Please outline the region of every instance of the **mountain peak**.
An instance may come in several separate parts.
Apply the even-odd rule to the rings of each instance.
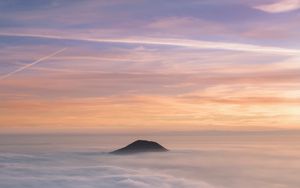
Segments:
[[[132,143],[128,145],[127,146],[120,149],[116,150],[110,153],[113,154],[132,154],[136,153],[153,152],[164,152],[168,151],[168,150],[156,142],[152,141],[144,140],[137,140]]]

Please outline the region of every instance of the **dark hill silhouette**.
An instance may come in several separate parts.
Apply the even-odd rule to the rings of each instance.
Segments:
[[[151,141],[143,140],[138,140],[130,144],[123,148],[116,150],[110,153],[113,154],[133,154],[137,153],[152,152],[164,152],[168,151],[168,150],[159,144],[155,142]]]

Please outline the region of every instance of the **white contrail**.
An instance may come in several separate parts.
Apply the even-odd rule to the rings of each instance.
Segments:
[[[69,36],[47,35],[34,34],[14,33],[7,33],[1,32],[0,36],[7,36],[24,37],[41,38],[61,40],[70,40],[91,42],[95,42],[120,43],[131,44],[158,45],[173,46],[190,48],[199,49],[207,49],[222,50],[241,51],[248,52],[263,53],[281,55],[295,55],[299,56],[300,52],[300,49],[280,48],[282,47],[265,46],[248,44],[236,43],[219,42],[205,41],[186,39],[159,38],[99,38],[79,37]]]
[[[35,65],[58,54],[66,50],[66,48],[64,48],[62,49],[57,51],[51,54],[41,58],[29,64],[26,64],[26,65],[15,70],[4,75],[0,76],[0,80],[6,79],[7,78],[17,73],[22,71]]]

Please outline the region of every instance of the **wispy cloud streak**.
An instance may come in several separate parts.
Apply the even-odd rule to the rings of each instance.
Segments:
[[[154,45],[173,46],[190,48],[197,49],[225,50],[236,51],[252,52],[259,53],[263,53],[279,55],[292,55],[292,56],[300,54],[300,49],[280,48],[281,47],[265,46],[248,44],[236,43],[217,42],[185,39],[163,38],[96,38],[82,37],[68,36],[48,35],[16,33],[0,33],[0,36],[23,37],[41,38],[61,40],[71,40],[91,42],[108,43],[116,43],[135,44]]]
[[[24,70],[29,68],[35,65],[52,57],[66,50],[66,48],[64,48],[62,49],[57,51],[51,54],[41,58],[29,64],[26,64],[26,65],[19,68],[15,70],[4,75],[0,76],[0,80],[3,80],[19,72],[24,71]]]
[[[287,12],[299,9],[300,7],[300,0],[283,0],[270,4],[265,4],[257,6],[255,8],[266,12],[273,13],[278,13]]]

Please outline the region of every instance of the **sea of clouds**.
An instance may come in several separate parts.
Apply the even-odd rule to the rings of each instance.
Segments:
[[[132,167],[119,167],[123,165],[111,165],[110,163],[108,154],[70,153],[65,153],[46,155],[29,155],[5,153],[0,155],[0,187],[15,188],[60,188],[58,187],[67,188],[151,188],[155,187],[168,188],[186,188],[191,187],[208,188],[212,188],[214,187],[205,182],[187,179],[164,173],[159,170],[151,169],[151,165],[140,168]],[[123,158],[127,158],[126,161],[129,166],[128,160],[131,160],[130,157],[122,156],[117,157],[113,156],[114,160],[119,160],[120,163]],[[107,166],[105,164],[107,160]]]
[[[296,144],[284,143],[280,144],[268,143],[251,144],[247,143],[220,143],[208,143],[200,145],[194,149],[187,149],[173,150],[167,153],[152,153],[136,155],[122,156],[108,154],[98,149],[71,149],[66,147],[60,150],[47,150],[33,149],[27,145],[21,146],[23,150],[19,149],[16,151],[10,150],[0,150],[0,188],[7,188],[124,188],[254,188],[300,188],[300,161],[299,148]]]

